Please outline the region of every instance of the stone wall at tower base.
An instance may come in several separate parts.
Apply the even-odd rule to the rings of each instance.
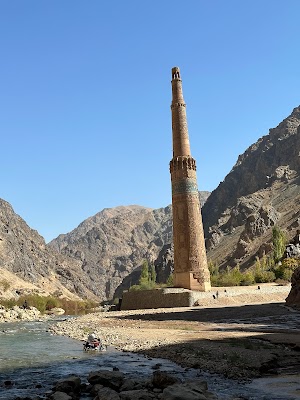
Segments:
[[[206,292],[211,290],[211,286],[210,281],[199,283],[197,279],[194,278],[193,273],[189,272],[175,272],[173,273],[174,277],[174,287],[177,288],[185,288],[191,290]]]
[[[123,298],[122,296],[121,310],[147,309],[158,308],[188,307],[192,306],[201,298],[203,294],[205,295],[209,294],[207,293],[180,288],[163,288],[161,289],[146,290],[123,292]]]
[[[123,292],[123,297],[121,306],[121,310],[155,309],[160,308],[195,307],[217,307],[244,306],[250,304],[283,303],[291,289],[291,284],[284,286],[279,285],[275,283],[263,283],[259,285],[228,287],[212,287],[210,292],[195,291],[179,288],[164,288],[149,290]]]

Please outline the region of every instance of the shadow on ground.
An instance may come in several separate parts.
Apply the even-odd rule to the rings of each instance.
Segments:
[[[166,308],[166,312],[139,314],[134,313],[116,317],[119,319],[139,321],[141,329],[170,329],[170,335],[182,336],[184,340],[180,340],[176,343],[151,349],[146,353],[151,356],[169,358],[178,363],[186,366],[203,369],[220,373],[230,377],[238,378],[259,376],[263,374],[274,374],[295,373],[300,371],[300,313],[285,307],[283,303],[268,303],[226,307],[202,308],[193,308],[169,312]]]

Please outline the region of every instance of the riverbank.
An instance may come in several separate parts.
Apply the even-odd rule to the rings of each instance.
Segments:
[[[247,379],[262,376],[270,373],[275,374],[299,372],[300,360],[299,350],[300,346],[300,313],[292,310],[284,306],[284,301],[290,291],[290,286],[283,287],[272,284],[264,284],[259,287],[218,288],[218,298],[213,291],[201,305],[190,308],[176,308],[93,313],[58,323],[51,328],[53,333],[67,336],[82,341],[86,339],[88,332],[94,331],[105,343],[120,350],[143,353],[151,357],[166,358],[186,367],[191,367],[237,379]],[[230,290],[234,290],[234,294],[230,295]]]
[[[40,311],[37,308],[33,307],[24,308],[24,307],[15,306],[11,308],[5,308],[4,306],[0,305],[0,323],[6,322],[25,321],[23,320],[30,321],[35,321],[41,319],[46,319],[47,317],[46,315],[42,315]]]

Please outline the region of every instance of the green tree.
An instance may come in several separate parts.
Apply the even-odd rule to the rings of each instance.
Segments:
[[[286,236],[284,232],[278,226],[274,226],[272,232],[273,253],[274,262],[277,263],[280,261],[284,253],[286,245]]]
[[[149,282],[149,266],[147,260],[144,260],[142,264],[141,273],[140,277],[139,284],[144,286],[148,284]]]
[[[210,260],[208,262],[208,267],[211,277],[212,275],[216,276],[219,275],[219,264],[218,266],[217,262],[212,262],[214,261]]]
[[[150,281],[155,284],[156,282],[156,272],[154,264],[151,265],[150,276]]]

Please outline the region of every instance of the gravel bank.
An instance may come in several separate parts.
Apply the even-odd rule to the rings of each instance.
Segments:
[[[291,346],[298,344],[295,338],[299,337],[299,331],[295,332],[293,326],[289,327],[289,318],[290,312],[283,303],[291,287],[276,286],[271,284],[264,284],[259,287],[218,288],[219,294],[218,300],[213,298],[214,290],[205,300],[206,304],[197,307],[187,308],[176,308],[94,313],[61,322],[51,328],[53,333],[68,336],[82,341],[86,340],[88,332],[94,331],[107,344],[124,351],[140,352],[155,357],[166,358],[185,366],[223,374],[228,377],[243,378],[258,376],[264,371],[272,368],[272,362],[281,358],[286,359],[293,356]],[[284,335],[279,332],[284,328]],[[294,318],[300,315],[293,313]],[[281,322],[282,326],[277,328]]]

